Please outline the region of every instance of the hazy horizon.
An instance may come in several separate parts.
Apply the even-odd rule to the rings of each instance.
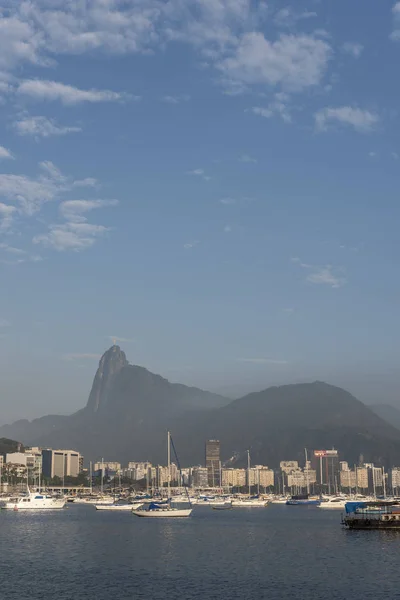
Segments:
[[[141,1],[57,2],[34,0],[28,3],[11,3],[0,19],[3,26],[0,44],[0,263],[3,291],[0,298],[0,421],[75,410],[85,405],[98,358],[116,337],[131,361],[176,381],[236,395],[273,384],[318,379],[344,387],[366,402],[399,402],[400,379],[396,357],[399,336],[397,258],[399,251],[399,81],[395,76],[400,50],[400,4],[367,0],[334,4],[312,0],[266,3],[260,0],[149,0],[148,10]]]

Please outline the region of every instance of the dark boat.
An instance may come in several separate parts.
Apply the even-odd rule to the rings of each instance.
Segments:
[[[314,498],[310,498],[308,494],[303,494],[299,495],[295,495],[291,496],[286,502],[286,505],[319,505],[321,501],[319,500],[321,499]]]
[[[342,523],[347,529],[356,530],[375,530],[379,529],[386,530],[400,530],[400,504],[398,501],[392,502],[386,502],[348,502],[345,506],[346,513],[342,518]]]

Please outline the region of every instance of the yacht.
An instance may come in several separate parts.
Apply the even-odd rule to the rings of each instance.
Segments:
[[[242,508],[265,507],[268,505],[268,501],[265,500],[260,498],[244,498],[242,499],[233,499],[232,502],[232,507],[235,508]]]
[[[339,509],[343,510],[344,509],[347,502],[346,498],[340,497],[332,497],[325,501],[323,501],[319,504],[319,508],[324,509]]]
[[[144,503],[124,503],[102,504],[94,504],[96,510],[111,511],[129,511],[136,510],[142,507]]]
[[[38,492],[32,492],[29,489],[26,494],[11,498],[8,502],[4,502],[1,508],[15,510],[13,511],[26,510],[42,510],[44,509],[49,510],[60,509],[64,508],[66,502],[64,498],[58,498]]]

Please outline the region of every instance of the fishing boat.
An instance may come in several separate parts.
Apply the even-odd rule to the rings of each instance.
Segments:
[[[147,509],[143,507],[132,511],[133,514],[139,517],[148,518],[176,518],[189,517],[192,512],[192,508],[186,485],[185,488],[189,508],[178,508],[173,506],[173,501],[171,498],[170,490],[171,484],[171,443],[173,448],[179,471],[181,472],[179,460],[169,431],[168,430],[167,439],[167,451],[168,477],[167,481],[168,491],[168,502],[165,504],[161,504],[154,502],[150,503]]]
[[[38,492],[31,492],[28,488],[26,493],[10,499],[8,502],[4,502],[1,508],[17,511],[24,510],[51,510],[64,508],[66,502],[64,498],[58,498]]]
[[[375,502],[347,502],[345,506],[345,514],[342,518],[342,525],[349,530],[375,530],[379,529],[386,530],[400,530],[400,504],[398,501],[390,502],[380,501],[382,502],[373,501]]]

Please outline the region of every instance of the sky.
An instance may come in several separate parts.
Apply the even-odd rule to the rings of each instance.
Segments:
[[[52,413],[68,414],[85,405],[99,357],[116,340],[133,362],[173,380],[235,395],[274,384],[321,379],[347,388],[363,401],[399,404],[398,341],[400,337],[398,306],[400,119],[399,109],[400,3],[383,0],[270,0],[34,0],[18,2],[3,0],[0,18],[0,423]]]

